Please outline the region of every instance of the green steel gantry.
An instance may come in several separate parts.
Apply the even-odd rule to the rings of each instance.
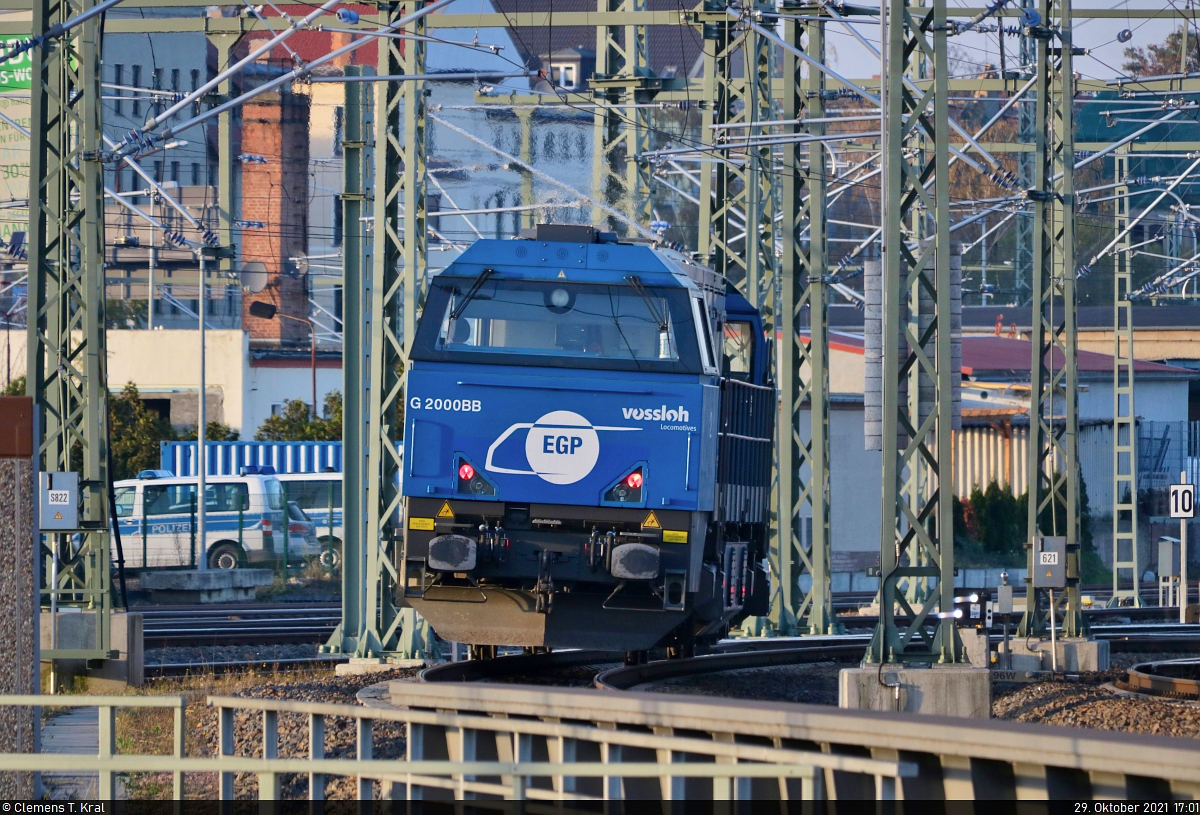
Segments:
[[[829,159],[825,146],[818,141],[788,143],[783,147],[779,333],[777,384],[780,395],[780,424],[777,449],[777,527],[769,564],[779,585],[773,587],[769,620],[775,634],[835,634],[837,625],[831,602],[829,562],[830,525],[829,351],[827,313],[828,254],[825,225]],[[825,60],[825,21],[818,4],[800,1],[784,3],[783,38],[789,47],[783,49],[783,119],[789,123],[781,131],[797,138],[824,136],[826,75],[802,60],[798,51],[823,64]],[[811,507],[811,532],[806,536],[801,511],[806,502]],[[812,577],[807,593],[800,588],[799,577],[806,572]],[[802,410],[806,403],[809,411],[808,428],[802,427]],[[807,316],[808,342],[803,335]]]
[[[368,562],[373,569],[379,566],[368,554],[366,545],[367,485],[375,475],[368,456],[368,426],[362,421],[348,421],[348,417],[363,417],[370,402],[370,361],[368,354],[373,316],[367,307],[373,302],[373,246],[365,225],[374,205],[374,82],[350,82],[345,85],[342,206],[343,212],[343,314],[361,315],[363,319],[343,321],[343,367],[345,384],[343,437],[343,493],[342,622],[322,651],[356,654],[361,643],[366,654],[379,647],[381,622],[378,618],[378,599],[367,609],[367,590],[375,588],[375,581],[368,579]],[[345,73],[352,77],[373,75],[374,69],[348,66]]]
[[[1016,302],[1023,305],[1030,300],[1030,283],[1033,267],[1033,214],[1023,209],[1014,219],[1015,254],[1013,267],[1014,271],[1013,289]],[[1036,70],[1037,58],[1036,40],[1023,31],[1018,37],[1019,77],[1026,79]],[[1035,109],[1030,97],[1017,105],[1018,128],[1018,143],[1033,144],[1036,125]],[[1035,183],[1033,153],[1022,152],[1016,155],[1017,177],[1022,189],[1031,189]],[[1036,0],[1021,0],[1021,10],[1032,9]]]
[[[33,398],[39,469],[49,472],[77,472],[80,486],[80,526],[77,532],[43,534],[43,606],[74,607],[93,617],[91,647],[41,649],[43,659],[111,660],[110,618],[113,602],[110,581],[108,431],[105,331],[103,180],[101,125],[101,19],[97,17],[83,23],[71,35],[52,39],[34,50],[32,71],[29,224],[27,394]],[[94,6],[94,0],[37,0],[33,5],[33,32],[44,33]]]
[[[1123,148],[1115,154],[1115,182],[1119,184],[1114,190],[1115,227],[1118,238],[1114,253],[1114,306],[1113,486],[1113,579],[1112,604],[1119,605],[1128,599],[1135,607],[1140,605],[1138,558],[1138,442],[1135,406],[1135,361],[1133,355],[1133,313],[1129,224],[1129,152]]]
[[[1035,571],[1033,538],[1048,528],[1047,534],[1066,536],[1066,589],[1053,599],[1064,637],[1076,637],[1087,633],[1080,602],[1077,325],[1076,320],[1074,90],[1071,0],[1038,0],[1039,24],[1028,29],[1037,42],[1036,110],[1034,186],[1027,194],[1034,206],[1031,351],[1031,403],[1027,483],[1029,491],[1027,530],[1028,575]],[[1026,578],[1027,606],[1019,628],[1020,637],[1045,632],[1049,607],[1046,590],[1033,588],[1031,576]]]
[[[401,510],[404,371],[424,292],[426,268],[426,95],[423,81],[379,82],[374,97],[373,127],[363,121],[365,98],[347,93],[347,113],[353,101],[359,117],[354,157],[347,156],[346,182],[354,184],[352,208],[360,214],[372,208],[371,259],[366,260],[365,239],[356,252],[363,260],[346,267],[345,292],[356,300],[357,313],[346,300],[347,314],[362,314],[361,321],[345,320],[344,355],[355,362],[345,368],[346,392],[355,396],[345,404],[345,469],[355,473],[345,486],[362,494],[361,516],[346,506],[343,551],[343,624],[325,648],[362,659],[425,658],[436,654],[429,628],[412,609],[402,606],[398,594],[403,591],[403,531],[396,522]],[[423,17],[405,31],[415,39],[379,38],[378,76],[424,74],[427,25]],[[425,0],[408,0],[380,6],[377,24],[390,25],[426,5]],[[364,176],[373,158],[373,174]],[[364,141],[373,130],[373,145]],[[362,516],[362,525],[348,522]],[[350,176],[352,162],[357,181]]]
[[[885,121],[883,145],[883,409],[882,413],[883,463],[880,618],[865,659],[873,663],[958,663],[964,658],[953,618],[952,374],[949,185],[949,125],[946,0],[934,0],[930,6],[911,6],[904,0],[889,0],[882,24],[886,59],[882,98]],[[913,606],[905,595],[901,584],[936,579],[921,605]],[[906,71],[918,62],[928,63],[932,76],[919,88],[905,82]],[[899,606],[908,622],[899,621],[895,607]]]
[[[654,219],[652,206],[653,184],[652,170],[647,162],[638,158],[650,150],[651,109],[647,106],[664,86],[677,84],[677,80],[664,80],[652,75],[648,50],[649,29],[646,25],[628,24],[596,26],[597,41],[595,76],[590,80],[599,107],[594,115],[593,195],[627,215],[634,222],[647,225]],[[599,0],[599,11],[639,13],[646,12],[646,0]],[[608,217],[609,230],[624,234],[628,229],[619,219]],[[593,222],[602,218],[602,210],[593,211]]]

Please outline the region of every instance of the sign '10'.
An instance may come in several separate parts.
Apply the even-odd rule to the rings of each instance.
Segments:
[[[1195,484],[1171,484],[1169,496],[1170,513],[1172,518],[1190,519],[1195,517]]]

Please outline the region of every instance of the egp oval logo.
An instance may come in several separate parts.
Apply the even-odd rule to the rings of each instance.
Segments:
[[[543,416],[534,423],[527,434],[525,446],[526,457],[532,470],[542,479],[552,484],[572,484],[584,478],[592,471],[599,457],[600,444],[597,432],[585,418],[571,411],[554,411]]]
[[[598,431],[636,431],[642,428],[593,426],[586,418],[572,411],[558,410],[544,415],[532,423],[517,423],[505,430],[489,447],[485,469],[491,472],[510,474],[534,475],[551,484],[566,485],[575,483],[590,475],[598,460],[600,452],[600,437]],[[528,470],[503,467],[494,462],[496,451],[505,441],[520,430],[527,430],[524,447]]]

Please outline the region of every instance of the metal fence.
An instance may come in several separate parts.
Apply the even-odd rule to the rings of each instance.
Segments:
[[[1190,421],[1188,425],[1188,439],[1187,468],[1189,475],[1189,483],[1195,484],[1200,483],[1200,421]]]
[[[218,711],[218,756],[192,757],[185,755],[186,703],[182,697],[80,697],[0,696],[0,707],[98,707],[99,748],[96,754],[0,754],[0,771],[98,773],[100,799],[116,799],[118,776],[129,773],[171,773],[175,799],[183,798],[188,773],[218,773],[220,799],[233,799],[237,774],[253,774],[259,799],[278,800],[284,774],[306,775],[309,799],[323,800],[329,778],[353,777],[358,798],[452,798],[475,797],[583,801],[629,797],[733,799],[768,790],[778,799],[826,798],[825,775],[835,772],[857,777],[880,798],[895,798],[901,778],[917,775],[917,765],[904,760],[828,754],[812,747],[778,746],[615,729],[599,724],[520,719],[413,708],[401,710],[344,705],[221,697],[207,700]],[[117,751],[116,712],[122,708],[168,708],[174,712],[173,747],[171,756]],[[307,717],[308,757],[279,756],[279,716],[290,714]],[[325,722],[328,717],[345,717],[355,722],[355,758],[325,756]],[[379,722],[401,722],[406,728],[406,756],[399,759],[374,758],[373,729]],[[261,716],[263,738],[259,757],[235,753],[235,713],[246,710]]]
[[[1002,722],[838,709],[821,706],[525,686],[396,682],[391,685],[393,708],[220,697],[207,700],[219,719],[217,756],[186,756],[187,711],[183,698],[0,696],[0,706],[51,707],[98,707],[100,740],[97,754],[0,754],[0,771],[99,773],[99,797],[113,799],[121,773],[171,773],[175,798],[182,796],[190,773],[217,773],[221,799],[257,794],[262,799],[279,798],[285,774],[300,775],[310,799],[322,799],[331,778],[351,778],[357,797],[450,799],[472,797],[579,800],[632,798],[701,799],[887,798],[1009,800],[1018,798],[1147,799],[1200,798],[1200,763],[1191,740]],[[169,756],[117,751],[115,712],[120,708],[168,708],[174,713],[173,750]],[[353,720],[356,742],[354,758],[326,756],[324,732],[331,716]],[[280,717],[301,717],[307,725],[307,756],[280,756]],[[385,721],[404,725],[404,756],[390,759],[375,758],[375,727]],[[260,744],[234,738],[238,712],[261,718]]]
[[[236,442],[208,442],[208,475],[238,475],[242,467],[254,465],[270,465],[279,473],[318,473],[326,470],[340,473],[342,469],[342,442],[272,442],[238,441]],[[197,442],[161,442],[160,466],[178,476],[197,476]]]

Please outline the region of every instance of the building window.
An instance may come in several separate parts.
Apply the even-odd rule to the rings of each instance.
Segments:
[[[191,186],[199,186],[201,183],[201,165],[197,162],[193,162],[191,165]]]
[[[141,87],[141,81],[142,65],[133,65],[131,68],[131,86],[136,89]],[[141,114],[141,100],[135,89],[132,104],[132,115],[138,118]]]
[[[152,69],[152,89],[156,91],[162,90],[162,85],[163,69],[159,68]],[[162,110],[161,97],[156,94],[152,96],[151,107],[155,116]]]
[[[154,167],[153,176],[155,181],[161,184],[163,180],[163,161],[157,158],[154,162]]]
[[[114,69],[113,78],[114,84],[120,86],[124,84],[124,64],[115,64]],[[119,97],[124,96],[124,92],[119,86],[114,94],[118,97],[114,104],[114,110],[117,115],[123,115],[123,104]]]
[[[176,68],[171,70],[171,90],[177,93],[180,89],[180,70]]]
[[[180,180],[180,161],[171,161],[171,175],[170,180],[178,184]]]
[[[193,69],[190,71],[191,83],[191,91],[196,91],[199,86],[199,69]],[[198,115],[200,112],[200,106],[199,102],[193,103],[193,115]]]
[[[552,64],[550,74],[552,84],[565,89],[574,89],[576,86],[576,81],[577,65],[569,63]]]

